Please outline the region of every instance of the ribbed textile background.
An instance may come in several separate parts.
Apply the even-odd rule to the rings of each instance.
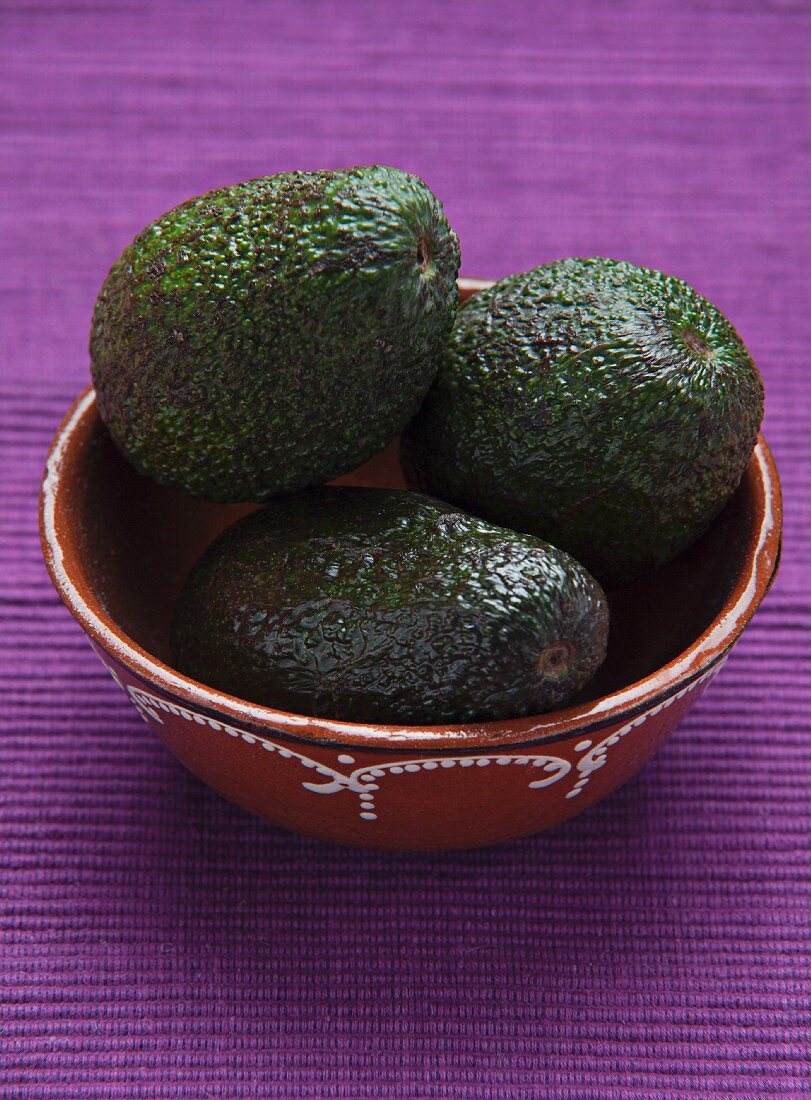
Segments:
[[[811,5],[803,0],[555,2],[147,2],[6,0],[0,11],[2,238],[0,242],[0,613],[0,789],[0,1093],[4,1098],[547,1097],[551,1100],[811,1096],[809,787],[811,783],[809,400],[811,205]],[[714,687],[645,773],[604,803],[553,833],[494,849],[443,855],[376,854],[338,849],[279,831],[232,807],[181,770],[126,703],[49,587],[36,538],[36,492],[48,442],[69,401],[88,380],[86,346],[91,304],[110,263],[140,227],[174,203],[214,186],[271,171],[373,162],[392,163],[421,173],[444,200],[469,275],[498,276],[562,255],[611,255],[673,271],[695,284],[733,318],[760,365],[769,391],[766,431],[781,468],[787,505],[785,553],[779,581]]]

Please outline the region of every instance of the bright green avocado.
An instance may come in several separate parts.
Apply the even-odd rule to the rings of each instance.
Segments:
[[[738,485],[754,445],[763,413],[763,388],[759,373],[740,337],[719,310],[681,280],[656,271],[606,259],[567,259],[504,279],[463,305],[433,388],[409,429],[402,449],[411,484],[495,522],[544,538],[574,555],[606,586],[619,585],[676,556],[706,529]]]
[[[335,171],[285,173],[221,188],[176,207],[141,232],[116,261],[98,296],[89,344],[99,412],[118,446],[139,471],[190,495],[217,501],[265,500],[280,492],[322,482],[347,472],[382,448],[414,414],[436,373],[439,353],[453,324],[457,299],[458,243],[437,199],[420,179],[397,169],[374,166]]]
[[[571,557],[536,539],[493,526],[421,494],[379,489],[321,488],[285,496],[236,523],[213,542],[192,571],[176,606],[171,634],[175,667],[202,683],[256,703],[310,715],[365,722],[424,724],[506,718],[537,712],[565,703],[590,678],[605,656],[609,612],[601,588]]]

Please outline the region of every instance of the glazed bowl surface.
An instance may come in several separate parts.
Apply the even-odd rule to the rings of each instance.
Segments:
[[[597,802],[638,772],[713,680],[771,585],[779,561],[782,515],[778,474],[765,440],[760,437],[738,490],[708,533],[675,561],[610,596],[611,624],[608,660],[574,706],[517,720],[427,727],[362,725],[273,710],[216,691],[185,677],[170,666],[167,632],[174,602],[192,564],[212,538],[252,506],[212,505],[184,497],[137,474],[117,451],[98,416],[92,389],[86,390],[68,412],[52,444],[41,495],[40,522],[45,561],[56,590],[89,637],[91,645],[143,719],[190,770],[229,799],[284,827],[344,844],[381,848],[436,849],[480,846],[531,834],[558,824]],[[405,488],[394,441],[386,450],[337,483]],[[487,283],[460,279],[462,298]]]

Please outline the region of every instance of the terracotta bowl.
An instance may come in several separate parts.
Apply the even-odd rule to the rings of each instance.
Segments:
[[[86,390],[69,411],[52,444],[41,496],[41,532],[46,564],[55,587],[119,687],[177,758],[202,780],[239,805],[288,828],[348,845],[406,849],[439,849],[485,845],[538,832],[585,810],[629,779],[658,748],[715,677],[770,586],[778,564],[781,533],[781,503],[778,477],[768,446],[761,437],[737,493],[706,536],[674,562],[633,585],[610,594],[612,620],[608,659],[581,699],[567,709],[510,721],[428,727],[375,726],[322,719],[260,707],[211,689],[176,672],[169,663],[168,628],[173,603],[193,562],[212,538],[251,507],[211,505],[187,499],[138,475],[117,452],[99,419],[92,390]],[[404,487],[395,444],[340,482],[352,484]],[[463,297],[486,284],[463,279],[459,290]]]

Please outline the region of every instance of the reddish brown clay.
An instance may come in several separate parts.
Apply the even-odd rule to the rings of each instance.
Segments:
[[[209,505],[180,496],[136,474],[115,449],[98,417],[91,389],[76,401],[54,439],[43,485],[40,516],[45,560],[57,591],[89,636],[93,648],[144,719],[190,770],[231,800],[285,827],[346,844],[383,848],[438,849],[489,844],[541,831],[591,806],[631,777],[652,755],[715,676],[771,584],[779,559],[782,514],[778,475],[765,441],[760,438],[738,492],[708,534],[676,561],[611,596],[612,625],[607,662],[577,704],[561,711],[516,720],[440,727],[374,726],[312,718],[265,708],[216,692],[177,673],[168,662],[167,633],[173,602],[191,565],[210,539],[249,508]],[[404,486],[395,443],[341,483]],[[486,284],[462,279],[462,297]]]

